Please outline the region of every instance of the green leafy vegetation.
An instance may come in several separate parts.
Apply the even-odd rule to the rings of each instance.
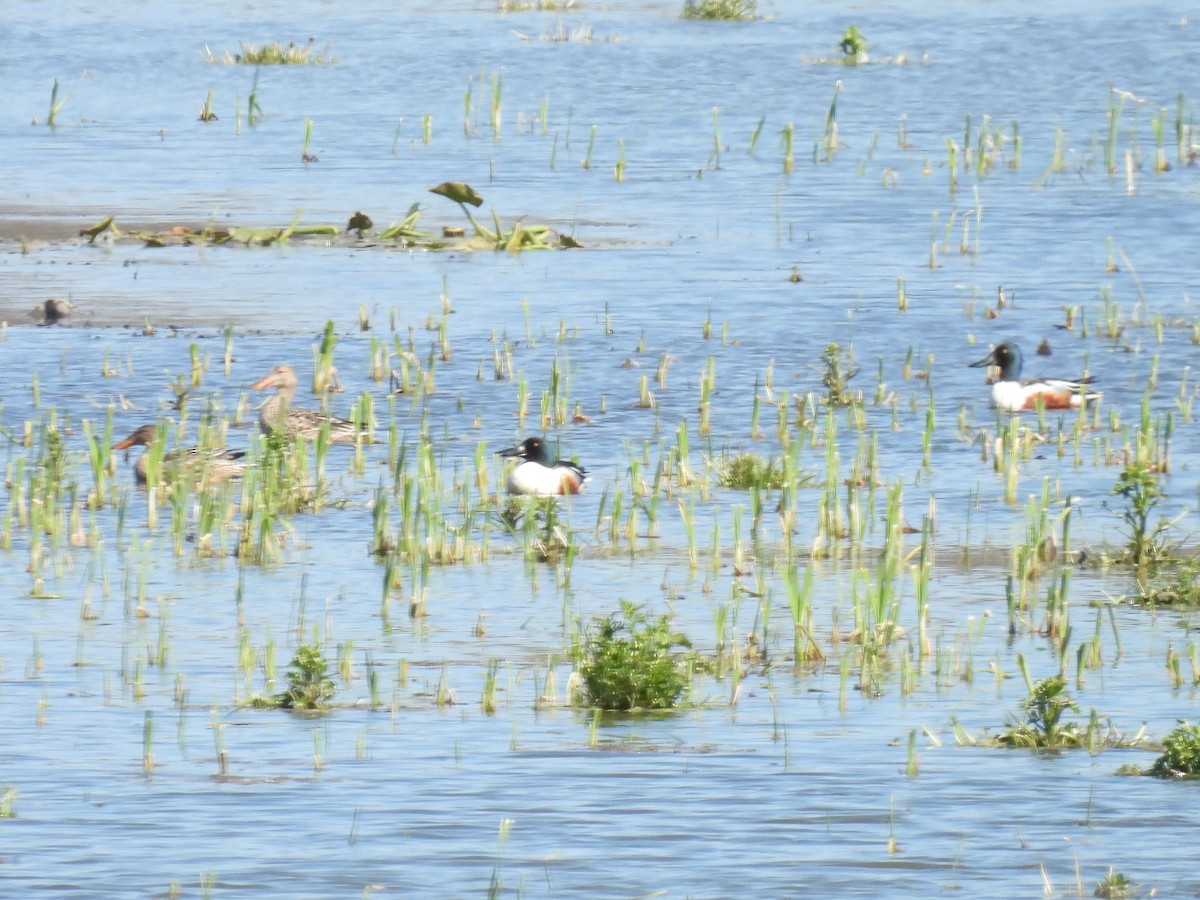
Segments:
[[[1152,606],[1169,606],[1177,608],[1200,608],[1200,584],[1197,580],[1197,562],[1181,564],[1170,577],[1153,579],[1145,583],[1139,582],[1139,592],[1134,598],[1134,602]]]
[[[757,0],[686,0],[682,15],[684,19],[729,20],[738,21],[751,20],[757,17]]]
[[[711,460],[711,464],[722,486],[740,489],[750,489],[756,487],[763,489],[779,489],[786,481],[786,469],[782,460],[769,458],[750,452],[720,456]]]
[[[1029,689],[1029,694],[1021,704],[1021,716],[1010,717],[1006,729],[994,738],[975,739],[955,723],[956,738],[960,743],[979,746],[994,746],[1043,750],[1085,749],[1095,754],[1106,748],[1139,746],[1142,741],[1141,732],[1130,738],[1120,733],[1109,723],[1103,722],[1095,709],[1091,711],[1086,724],[1066,718],[1068,713],[1079,713],[1079,707],[1067,691],[1065,676],[1059,674],[1035,682],[1031,680],[1024,657],[1018,655],[1018,666]]]
[[[277,708],[307,711],[318,711],[324,709],[336,692],[336,687],[328,675],[328,665],[317,644],[299,646],[296,650],[285,676],[288,686],[287,690],[277,694],[253,697],[248,704],[259,708]]]
[[[1151,525],[1151,518],[1164,496],[1160,486],[1158,474],[1149,463],[1139,460],[1130,463],[1123,469],[1111,493],[1124,499],[1127,503],[1124,509],[1114,510],[1114,514],[1123,522],[1128,533],[1127,542],[1119,561],[1135,566],[1140,566],[1162,562],[1168,555],[1164,534],[1175,524],[1160,517],[1156,524]]]
[[[1056,749],[1083,747],[1086,735],[1081,732],[1079,724],[1073,721],[1063,721],[1063,716],[1068,712],[1079,713],[1079,707],[1067,692],[1065,679],[1060,674],[1038,681],[1021,705],[1023,719],[1010,719],[1009,727],[997,738],[1001,744],[1016,747]]]
[[[1098,883],[1094,891],[1094,896],[1100,898],[1107,898],[1107,900],[1123,900],[1137,895],[1137,886],[1123,875],[1111,867],[1106,877]]]
[[[861,60],[866,54],[868,47],[867,42],[860,32],[856,25],[850,25],[844,33],[839,45],[844,55],[844,61],[848,62]]]
[[[830,406],[841,406],[850,405],[861,400],[861,393],[849,390],[848,382],[859,373],[857,368],[844,368],[844,361],[842,357],[842,348],[836,343],[829,343],[821,355],[824,368],[822,383],[826,390],[826,403]]]
[[[1186,721],[1180,720],[1179,726],[1163,739],[1163,753],[1148,770],[1144,770],[1143,774],[1161,777],[1200,777],[1200,725],[1193,725]]]
[[[620,612],[593,621],[581,644],[577,646],[577,669],[584,686],[583,705],[606,710],[667,709],[676,706],[689,681],[679,659],[672,648],[692,646],[685,635],[673,631],[666,615],[653,620],[631,602],[623,600]]]

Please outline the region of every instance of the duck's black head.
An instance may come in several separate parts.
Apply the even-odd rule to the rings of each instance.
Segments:
[[[543,441],[537,437],[528,437],[516,446],[499,451],[498,455],[509,457],[515,457],[527,461],[549,465],[551,461],[549,454]]]
[[[1015,381],[1019,379],[1022,363],[1022,354],[1016,344],[1010,341],[1005,341],[995,347],[987,357],[969,365],[973,367],[980,367],[995,366],[1000,368],[1000,381]]]

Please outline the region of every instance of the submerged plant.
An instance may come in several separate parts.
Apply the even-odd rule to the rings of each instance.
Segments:
[[[652,620],[632,602],[622,601],[620,612],[594,620],[581,645],[577,645],[577,670],[584,684],[584,703],[593,708],[609,710],[668,709],[675,706],[687,685],[687,678],[673,647],[691,647],[686,636],[672,630],[667,615]]]
[[[727,20],[735,21],[750,20],[757,17],[757,0],[686,0],[682,15],[686,19]]]
[[[1186,721],[1179,719],[1179,726],[1163,739],[1163,753],[1148,770],[1143,770],[1142,774],[1164,777],[1200,777],[1200,725],[1193,725]]]

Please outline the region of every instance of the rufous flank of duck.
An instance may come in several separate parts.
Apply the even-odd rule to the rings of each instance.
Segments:
[[[582,467],[570,461],[551,458],[544,442],[539,437],[528,437],[516,446],[498,451],[498,455],[520,460],[507,476],[506,489],[510,494],[521,495],[554,496],[580,493],[591,478]]]
[[[220,448],[201,449],[197,448],[181,448],[169,452],[163,456],[164,475],[168,477],[178,472],[187,471],[195,477],[211,482],[217,482],[242,477],[245,469],[245,451]],[[158,438],[157,427],[151,423],[137,428],[130,436],[113,446],[113,451],[126,450],[135,446],[151,447]],[[143,452],[134,463],[135,478],[140,483],[146,483],[147,453]]]
[[[1088,386],[1095,382],[1095,378],[1091,376],[1076,379],[1044,378],[1024,381],[1020,380],[1023,358],[1020,350],[1014,342],[1006,341],[996,346],[985,358],[969,365],[975,368],[993,366],[999,367],[999,376],[992,386],[991,398],[994,406],[1000,410],[1012,412],[1036,408],[1040,402],[1044,409],[1063,409],[1078,408],[1091,401],[1099,400],[1102,393],[1089,391]]]
[[[324,425],[328,425],[330,442],[335,443],[354,443],[361,433],[351,421],[333,416],[319,411],[292,406],[297,385],[296,375],[291,366],[281,364],[274,366],[262,379],[249,386],[255,390],[276,389],[276,393],[259,406],[259,424],[263,433],[268,434],[278,431],[288,437],[300,436],[306,439],[315,439]]]

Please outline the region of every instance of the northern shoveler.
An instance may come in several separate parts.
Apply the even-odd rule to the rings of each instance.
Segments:
[[[1036,408],[1039,402],[1047,409],[1077,408],[1102,396],[1099,392],[1089,392],[1086,386],[1092,384],[1095,379],[1091,376],[1073,380],[1046,378],[1021,382],[1020,377],[1022,362],[1021,350],[1012,342],[1006,341],[996,346],[987,357],[969,365],[973,367],[997,366],[1001,372],[992,387],[992,401],[994,406],[1002,410],[1011,412]]]
[[[203,449],[193,448],[181,448],[169,452],[163,457],[164,475],[168,479],[184,471],[199,479],[215,482],[241,477],[245,469],[245,451],[220,448]],[[130,436],[113,446],[113,450],[127,450],[134,446],[150,447],[159,438],[156,425],[148,424],[137,428]],[[147,453],[143,452],[134,463],[135,478],[140,484],[147,481]]]
[[[250,386],[254,391],[276,387],[276,393],[259,406],[259,422],[261,430],[266,434],[278,431],[288,437],[299,436],[312,440],[319,434],[323,426],[328,424],[331,443],[354,443],[361,433],[351,421],[317,411],[292,406],[298,381],[292,367],[281,364],[274,367],[261,379]]]
[[[508,476],[505,486],[510,494],[549,496],[580,493],[590,477],[582,467],[569,461],[552,459],[543,441],[536,437],[529,437],[516,446],[498,451],[498,455],[521,460]]]

